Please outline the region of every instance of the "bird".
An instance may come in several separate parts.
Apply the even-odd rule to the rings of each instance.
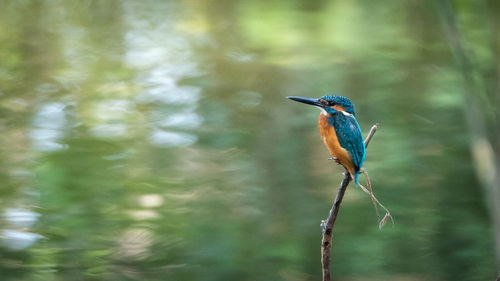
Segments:
[[[292,96],[286,97],[295,101],[318,107],[321,111],[318,120],[318,126],[321,138],[333,159],[347,169],[350,175],[355,181],[356,186],[358,186],[358,179],[361,168],[365,159],[366,150],[360,127],[355,117],[356,114],[353,103],[347,98],[339,95],[326,95],[319,98],[309,98]]]

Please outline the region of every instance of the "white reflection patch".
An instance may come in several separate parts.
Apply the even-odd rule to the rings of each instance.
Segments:
[[[156,128],[153,133],[150,137],[151,142],[158,146],[164,147],[183,146],[187,146],[191,145],[197,141],[197,137],[194,135],[185,133],[169,132],[163,131]]]
[[[176,104],[181,103],[187,104],[199,101],[200,91],[199,87],[179,85],[179,80],[189,77],[198,76],[202,74],[196,62],[193,58],[190,43],[183,35],[175,32],[170,25],[160,25],[154,28],[138,25],[136,29],[128,32],[125,37],[127,46],[126,61],[131,67],[136,68],[139,73],[136,78],[136,83],[142,86],[145,90],[137,96],[137,101],[146,103],[155,102],[172,103]]]
[[[4,212],[5,219],[12,225],[14,226],[28,228],[32,226],[36,221],[40,214],[31,211],[26,209],[18,208],[7,208]]]
[[[34,116],[33,123],[35,128],[31,130],[29,134],[35,149],[42,151],[53,151],[62,149],[64,146],[58,142],[64,135],[63,130],[67,122],[66,117],[64,112],[65,104],[61,103],[49,103],[42,106]]]
[[[33,245],[39,238],[45,238],[41,235],[34,233],[15,230],[9,229],[5,229],[0,236],[2,238],[4,246],[11,249],[16,250],[21,250]]]
[[[172,114],[168,116],[158,124],[161,126],[170,127],[176,127],[186,129],[193,129],[201,125],[203,118],[201,117],[197,114],[193,112],[186,112],[188,113],[184,113]]]

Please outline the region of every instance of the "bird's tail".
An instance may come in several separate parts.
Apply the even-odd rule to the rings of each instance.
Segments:
[[[355,181],[356,186],[358,186],[358,177],[360,172],[358,168],[357,170],[354,166],[351,166],[347,168],[348,171],[351,176]]]

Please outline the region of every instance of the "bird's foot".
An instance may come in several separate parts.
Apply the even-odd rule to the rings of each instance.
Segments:
[[[322,220],[320,224],[320,226],[322,230],[323,233],[325,233],[326,229],[326,221],[324,220]]]
[[[339,159],[334,157],[330,157],[329,159],[328,157],[328,160],[332,160],[336,162],[337,164],[341,164],[340,163]]]

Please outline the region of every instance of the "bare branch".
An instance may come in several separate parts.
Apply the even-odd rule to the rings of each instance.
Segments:
[[[346,170],[343,175],[343,179],[341,183],[336,196],[332,207],[330,211],[327,219],[321,222],[321,225],[323,233],[322,238],[321,254],[322,265],[323,281],[331,281],[330,272],[330,263],[332,240],[332,233],[335,221],[337,217],[341,203],[343,199],[346,189],[348,185],[352,179],[348,171]],[[366,138],[365,143],[365,149],[367,147],[377,129],[379,124],[373,125]]]
[[[365,140],[365,148],[367,148],[369,143],[371,140],[371,139],[378,128],[379,124],[380,123],[375,123],[377,124],[373,125],[368,134]]]
[[[332,232],[334,225],[336,219],[339,211],[340,205],[343,199],[346,189],[348,185],[351,180],[351,175],[345,170],[343,179],[339,188],[333,205],[331,209],[328,217],[326,221],[322,221],[321,225],[323,229],[322,244],[321,249],[322,255],[321,257],[322,263],[323,281],[330,281],[330,260],[331,252]]]

